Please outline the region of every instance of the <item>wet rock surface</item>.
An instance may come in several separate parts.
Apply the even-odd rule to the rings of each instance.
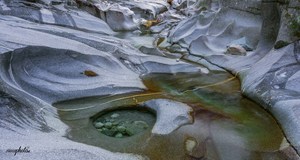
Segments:
[[[1,137],[0,154],[3,159],[11,159],[11,155],[4,150],[22,145],[29,145],[33,153],[22,155],[22,159],[46,159],[50,156],[56,159],[83,159],[79,157],[94,159],[181,159],[185,158],[192,159],[242,159],[246,157],[256,159],[299,159],[299,157],[287,142],[273,119],[256,105],[240,97],[240,89],[233,89],[235,85],[228,87],[221,85],[234,79],[217,73],[226,70],[240,77],[242,93],[255,101],[271,112],[281,126],[288,140],[299,153],[300,149],[299,106],[300,89],[299,62],[299,4],[296,0],[286,1],[229,1],[152,1],[148,0],[136,1],[54,1],[50,0],[36,1],[16,1],[0,1],[0,89],[6,94],[0,94],[1,119],[0,127]],[[142,104],[155,111],[157,118],[152,130],[150,125],[134,137],[125,131],[133,124],[137,127],[144,125],[143,120],[121,126],[115,125],[116,132],[106,139],[97,130],[106,129],[111,131],[114,125],[110,120],[119,118],[116,114],[109,115],[111,119],[94,123],[90,118],[104,111]],[[128,35],[114,31],[132,31]],[[214,82],[222,87],[217,87],[207,81]],[[146,140],[148,145],[139,145]],[[162,149],[157,152],[157,145]],[[191,115],[191,107],[195,111]],[[265,131],[269,126],[271,131]],[[249,109],[254,106],[257,110]],[[126,147],[131,142],[132,146]]]

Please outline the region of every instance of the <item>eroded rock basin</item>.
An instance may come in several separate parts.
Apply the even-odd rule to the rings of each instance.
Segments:
[[[21,159],[98,159],[171,159],[230,159],[300,159],[288,142],[273,117],[260,107],[241,95],[238,80],[227,73],[210,71],[226,69],[240,77],[243,94],[260,104],[274,115],[291,143],[299,153],[299,86],[299,35],[293,38],[289,25],[294,15],[299,15],[299,4],[295,0],[283,2],[275,1],[196,1],[200,3],[173,0],[170,4],[160,0],[125,1],[111,0],[109,4],[105,2],[76,0],[77,5],[54,1],[18,1],[0,1],[0,65],[0,140],[0,159],[11,160],[13,155],[4,151],[23,145],[30,146],[32,153],[16,155]],[[114,116],[118,133],[113,131],[114,123],[103,119]],[[132,134],[126,131],[131,127],[144,129]],[[113,32],[122,30],[133,31],[128,34]],[[151,118],[147,119],[145,115],[144,109]],[[110,132],[103,132],[105,127]],[[120,123],[128,124],[122,127]],[[122,119],[123,112],[126,120]],[[119,119],[114,115],[119,114]]]
[[[273,117],[259,106],[241,95],[239,86],[239,82],[236,78],[225,72],[212,72],[208,74],[194,73],[160,74],[150,74],[142,77],[144,83],[148,89],[147,91],[113,96],[90,97],[60,102],[53,105],[58,108],[60,118],[71,127],[66,136],[71,140],[103,148],[111,151],[118,152],[133,153],[146,156],[152,159],[262,159],[284,159],[289,158],[285,152],[289,147],[280,128],[277,124]],[[139,134],[124,138],[120,138],[110,137],[100,133],[93,124],[95,117],[99,116],[99,113],[106,113],[112,110],[121,110],[129,107],[134,110],[144,108],[144,102],[161,98],[181,102],[190,106],[194,110],[191,114],[194,120],[194,123],[183,125],[169,134],[156,134],[151,132],[152,125],[145,131]]]

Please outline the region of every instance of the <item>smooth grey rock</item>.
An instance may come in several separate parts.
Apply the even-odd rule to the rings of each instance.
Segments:
[[[164,23],[154,26],[151,27],[150,30],[152,33],[159,33],[163,31],[164,29],[168,27],[168,24],[167,23]]]
[[[285,88],[287,89],[296,91],[300,93],[300,84],[299,86],[300,82],[300,71],[299,71],[293,75],[287,80]]]
[[[118,31],[132,30],[136,30],[138,28],[138,24],[134,22],[134,21],[133,17],[134,13],[128,9],[123,9],[121,6],[117,5],[117,7],[115,8],[110,8],[106,13],[106,21],[107,23],[113,30]],[[122,8],[122,10],[120,9]]]
[[[244,37],[241,38],[233,41],[228,45],[228,47],[232,45],[239,45],[243,47],[246,51],[252,51],[253,49],[253,47],[248,44],[246,38]]]
[[[300,111],[300,99],[294,99],[296,100],[292,100],[280,101],[278,102],[270,109],[275,116],[276,117],[283,128],[292,145],[298,150],[300,150],[300,117],[299,119]]]
[[[285,46],[294,42],[295,41],[300,39],[300,34],[299,30],[300,26],[300,21],[296,19],[300,17],[296,15],[298,15],[300,14],[300,10],[296,8],[298,2],[296,0],[292,0],[289,5],[290,7],[282,9],[281,18],[280,16],[281,21],[280,26],[278,33],[276,45],[274,47],[276,48]]]
[[[109,26],[103,21],[102,20],[91,15],[86,13],[87,12],[77,11],[73,11],[71,15],[70,16],[73,20],[76,27],[77,28],[84,30],[95,32],[99,32],[100,33],[112,35],[116,33],[111,30],[113,29]]]
[[[249,12],[253,14],[257,14],[257,15],[261,14],[261,2],[262,4],[263,0],[254,0],[256,1],[248,0],[242,0],[244,1],[238,0],[223,0],[219,2],[222,7],[226,7],[244,11]]]
[[[159,49],[155,48],[150,48],[143,46],[138,49],[145,54],[154,55],[160,56],[164,56],[164,55]]]
[[[247,39],[251,45],[256,46],[258,42],[259,33],[261,22],[260,17],[251,14],[239,11],[226,8],[223,8],[218,11],[203,13],[193,17],[186,21],[182,21],[174,30],[170,32],[169,38],[174,42],[178,42],[184,46],[190,46],[190,51],[193,55],[197,55],[206,56],[207,60],[212,55],[222,55],[226,51],[226,47],[228,43],[239,39],[241,35]],[[231,21],[233,20],[228,18],[232,16],[235,15],[235,21]],[[245,25],[243,24],[252,24],[250,25]]]
[[[113,30],[118,31],[132,31],[138,29],[142,23],[141,22],[146,19],[147,20],[152,20],[156,19],[157,15],[167,10],[168,4],[163,1],[156,1],[144,0],[136,2],[137,1],[121,1],[118,0],[114,1],[103,1],[97,2],[79,1],[81,8],[98,17],[102,19],[107,22],[107,23]]]
[[[77,52],[40,47],[28,47],[28,48],[16,50],[0,56],[0,60],[3,65],[1,70],[4,71],[6,67],[10,66],[11,70],[15,71],[11,74],[7,71],[5,76],[3,73],[0,78],[5,79],[14,79],[13,81],[15,85],[21,87],[27,91],[27,92],[40,98],[47,102],[51,103],[56,101],[95,94],[104,94],[102,95],[110,94],[108,90],[112,90],[109,86],[113,85],[116,90],[119,82],[130,79],[133,79],[128,83],[119,89],[119,94],[124,86],[125,91],[139,83],[142,85],[138,77],[130,76],[130,74],[124,75],[125,68],[122,67],[117,63],[103,57],[98,56],[84,55]],[[80,73],[86,70],[92,70],[101,76],[95,77],[87,77]],[[112,67],[115,74],[119,67],[121,72],[110,78],[109,77],[109,71],[101,69],[105,66],[108,67]],[[7,81],[2,81],[2,83],[11,83]],[[119,81],[119,77],[124,80]]]
[[[172,133],[172,132],[178,128],[183,125],[188,124],[193,122],[193,117],[191,116],[192,108],[187,105],[180,102],[178,102],[166,99],[155,99],[153,100],[147,101],[144,103],[145,107],[155,111],[157,116],[157,120],[154,126],[153,125],[152,133],[156,134],[165,135]]]
[[[31,23],[17,19],[14,21],[12,17],[2,16],[0,21],[6,23],[0,23],[1,31],[0,29],[1,39],[0,40],[5,42],[2,48],[6,51],[30,45],[46,46],[48,47],[30,47],[16,51],[17,56],[14,56],[14,60],[8,63],[13,63],[25,77],[18,79],[17,83],[22,86],[27,87],[29,92],[49,102],[52,102],[65,99],[70,99],[82,96],[93,95],[97,92],[103,94],[111,94],[110,90],[114,90],[118,93],[133,91],[137,91],[144,88],[144,86],[139,78],[139,74],[155,72],[165,73],[184,72],[199,72],[200,68],[181,62],[166,58],[147,55],[143,55],[126,42],[116,38],[110,38],[70,29],[46,25],[42,25],[36,26]],[[87,70],[94,70],[99,76],[90,78],[79,73]],[[56,78],[51,80],[51,76],[41,75],[42,71],[46,66],[52,68],[46,73],[51,73],[57,76]],[[123,90],[116,90],[117,84],[112,83],[121,77],[124,86]],[[3,54],[3,64],[11,54],[15,54],[14,52]],[[68,78],[75,89],[67,85],[61,85],[67,83]],[[102,90],[97,90],[97,85],[103,87]],[[35,82],[37,78],[41,80],[37,83],[33,83],[33,78]],[[25,73],[32,67],[30,74]],[[49,64],[43,63],[50,59]],[[53,91],[60,87],[59,92]],[[101,67],[108,67],[105,71]],[[75,82],[82,83],[82,85],[75,84]],[[17,45],[6,42],[15,42]],[[6,74],[7,78],[13,75]],[[73,65],[69,65],[65,63],[73,63]],[[20,69],[26,66],[26,70]],[[54,62],[58,59],[60,63]],[[110,69],[114,75],[110,74]],[[76,93],[75,88],[79,88]],[[16,65],[23,63],[25,65]],[[12,25],[15,27],[7,27]],[[84,90],[85,86],[89,86]],[[67,91],[71,94],[66,94]],[[27,35],[25,38],[23,34]],[[30,56],[34,57],[32,60]],[[104,62],[99,64],[97,62]],[[92,67],[90,64],[94,64]],[[33,77],[35,74],[37,77]]]
[[[49,24],[54,24],[68,27],[78,29],[102,33],[103,34],[114,34],[110,27],[102,20],[91,15],[85,12],[73,9],[66,8],[64,7],[60,8],[48,6],[49,7],[44,7],[40,4],[37,4],[33,7],[27,7],[20,4],[14,1],[9,1],[10,10],[2,11],[0,10],[1,15],[10,15],[22,18],[30,21]]]

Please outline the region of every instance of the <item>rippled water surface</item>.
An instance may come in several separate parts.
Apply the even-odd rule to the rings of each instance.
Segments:
[[[240,84],[238,80],[228,73],[222,72],[212,72],[208,74],[194,73],[160,74],[152,74],[141,77],[148,89],[146,92],[121,95],[97,97],[90,97],[60,102],[53,105],[58,108],[60,117],[70,128],[67,137],[72,140],[104,148],[112,151],[121,152],[134,153],[147,156],[151,159],[211,159],[281,159],[285,157],[278,151],[284,138],[281,130],[274,119],[268,113],[255,103],[242,96],[240,90]],[[172,133],[164,136],[151,134],[151,128],[139,135],[126,138],[117,138],[109,137],[99,133],[93,125],[93,119],[99,112],[122,108],[139,108],[139,105],[145,101],[156,98],[166,98],[171,99],[185,103],[193,108],[194,123],[192,124],[183,126]]]

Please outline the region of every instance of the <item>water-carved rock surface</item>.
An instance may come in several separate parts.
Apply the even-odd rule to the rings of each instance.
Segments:
[[[13,155],[6,149],[16,149],[21,145],[30,146],[30,154],[17,154],[24,159],[89,159],[250,159],[300,159],[295,150],[300,152],[299,99],[300,95],[299,56],[299,2],[295,0],[285,1],[250,1],[246,0],[198,1],[167,1],[159,0],[123,1],[119,0],[103,1],[54,1],[50,0],[34,1],[0,1],[0,135],[0,158],[9,160]],[[113,110],[148,108],[156,115],[156,123],[147,127],[142,133],[121,138],[122,129],[111,137],[101,133],[96,129],[104,129],[94,123],[98,115]],[[241,92],[258,103],[271,112],[275,119],[258,105],[242,96]],[[127,30],[132,32],[115,32]],[[225,70],[234,74],[230,75]],[[240,78],[241,84],[236,78]]]
[[[192,123],[193,120],[191,114],[193,110],[188,105],[181,103],[169,100],[163,99],[156,99],[158,100],[153,100],[145,102],[146,107],[151,109],[155,111],[157,115],[157,121],[155,125],[152,130],[152,133],[158,134],[162,134],[162,135],[171,133],[176,129],[183,125],[190,123]]]

